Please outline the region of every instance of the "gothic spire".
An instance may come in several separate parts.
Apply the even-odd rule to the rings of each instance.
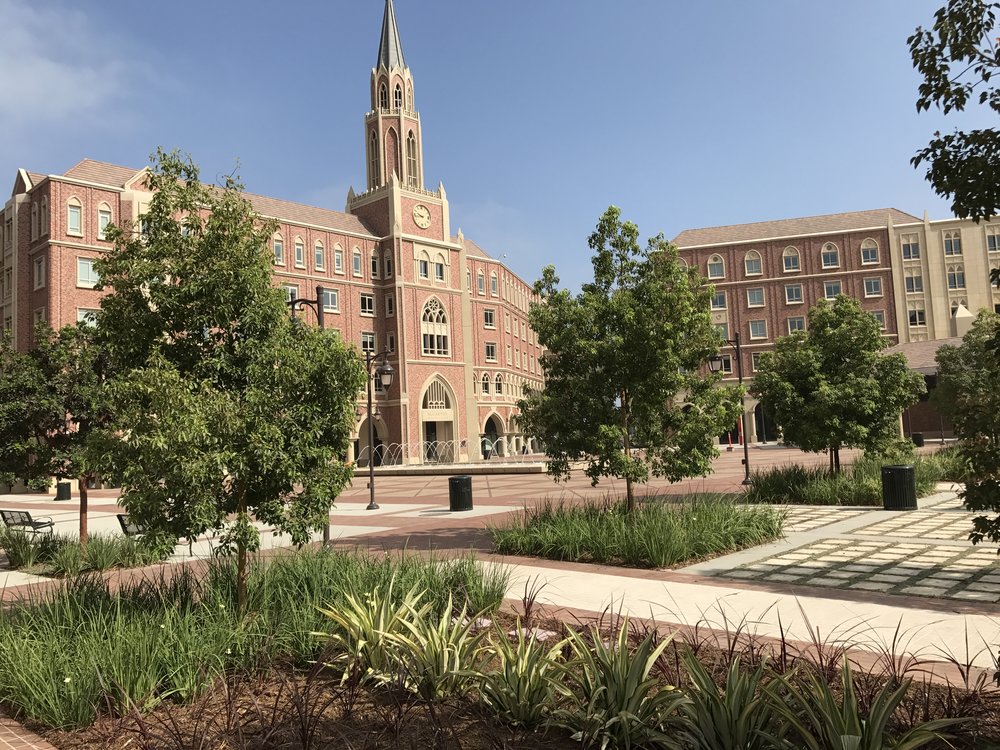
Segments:
[[[392,0],[386,0],[386,2],[376,68],[383,67],[387,69],[398,68],[402,69],[406,67],[404,59]]]

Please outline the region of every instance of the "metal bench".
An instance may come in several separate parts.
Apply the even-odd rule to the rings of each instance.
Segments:
[[[132,520],[128,514],[116,514],[118,520],[123,532],[126,536],[133,537],[141,536],[147,531],[144,525]],[[188,540],[189,557],[193,556],[193,539],[189,537]]]
[[[0,510],[0,516],[7,528],[17,528],[30,531],[33,533],[45,532],[51,534],[54,529],[54,521],[49,517],[41,517],[33,518],[29,512],[18,510]]]

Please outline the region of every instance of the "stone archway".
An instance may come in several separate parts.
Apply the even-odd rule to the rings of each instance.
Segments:
[[[368,418],[364,417],[356,428],[356,437],[354,441],[354,460],[358,466],[367,467],[372,459],[376,467],[386,463],[394,463],[388,457],[386,440],[388,433],[388,428],[377,412],[374,423],[374,448],[369,450],[369,425]]]
[[[506,445],[506,430],[502,420],[497,413],[492,413],[484,423],[483,432],[481,443],[481,452],[484,460],[488,460],[494,456],[502,456],[507,454]]]
[[[457,460],[458,453],[456,443],[456,401],[451,388],[441,376],[437,375],[432,377],[425,387],[421,396],[419,417],[420,423],[420,463],[450,463]]]

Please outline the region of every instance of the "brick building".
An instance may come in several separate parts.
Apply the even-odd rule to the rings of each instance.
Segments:
[[[390,392],[376,394],[374,452],[367,446],[368,420],[361,395],[354,455],[364,465],[374,453],[377,462],[402,463],[482,459],[487,440],[492,454],[533,449],[532,441],[517,432],[515,403],[525,382],[541,387],[538,341],[526,323],[532,288],[459,231],[453,233],[445,188],[425,188],[420,117],[415,108],[413,77],[404,59],[392,0],[386,0],[378,57],[371,74],[371,108],[364,117],[367,184],[362,193],[349,192],[344,213],[263,196],[247,195],[259,214],[277,220],[279,227],[272,240],[275,282],[288,290],[289,297],[313,297],[317,286],[324,286],[325,322],[364,351],[385,352],[397,374]],[[145,171],[85,159],[62,174],[48,175],[18,169],[13,191],[0,216],[0,320],[21,350],[30,346],[34,323],[43,320],[56,327],[85,320],[100,306],[93,261],[110,247],[102,235],[106,224],[141,217],[151,197],[143,186]]]

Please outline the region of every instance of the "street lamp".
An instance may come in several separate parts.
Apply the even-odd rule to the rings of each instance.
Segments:
[[[303,298],[293,298],[289,296],[285,303],[289,306],[291,318],[295,321],[295,312],[305,306],[311,307],[316,313],[318,325],[319,329],[325,329],[324,306],[325,288],[319,284],[316,288],[316,295],[315,299]],[[325,548],[330,545],[331,537],[329,505],[327,511],[327,519],[323,529],[323,544]]]
[[[743,485],[752,485],[749,457],[747,417],[745,405],[745,393],[743,389],[743,370],[740,333],[737,331],[734,339],[724,339],[725,343],[731,346],[735,349],[738,382],[741,390],[741,416],[743,451],[744,455],[743,461],[745,472],[745,476],[742,482]],[[723,368],[723,359],[721,355],[716,354],[709,359],[709,368],[712,373],[719,373]]]
[[[373,377],[378,378],[382,391],[388,391],[393,381],[394,371],[387,359],[388,349],[378,354],[373,354],[369,351],[365,351],[365,360],[367,376],[367,404],[368,426],[369,466],[369,479],[370,501],[365,510],[377,510],[379,507],[375,500],[374,459],[374,416],[372,406],[372,387]],[[373,375],[373,365],[381,360],[381,363],[375,370]]]

